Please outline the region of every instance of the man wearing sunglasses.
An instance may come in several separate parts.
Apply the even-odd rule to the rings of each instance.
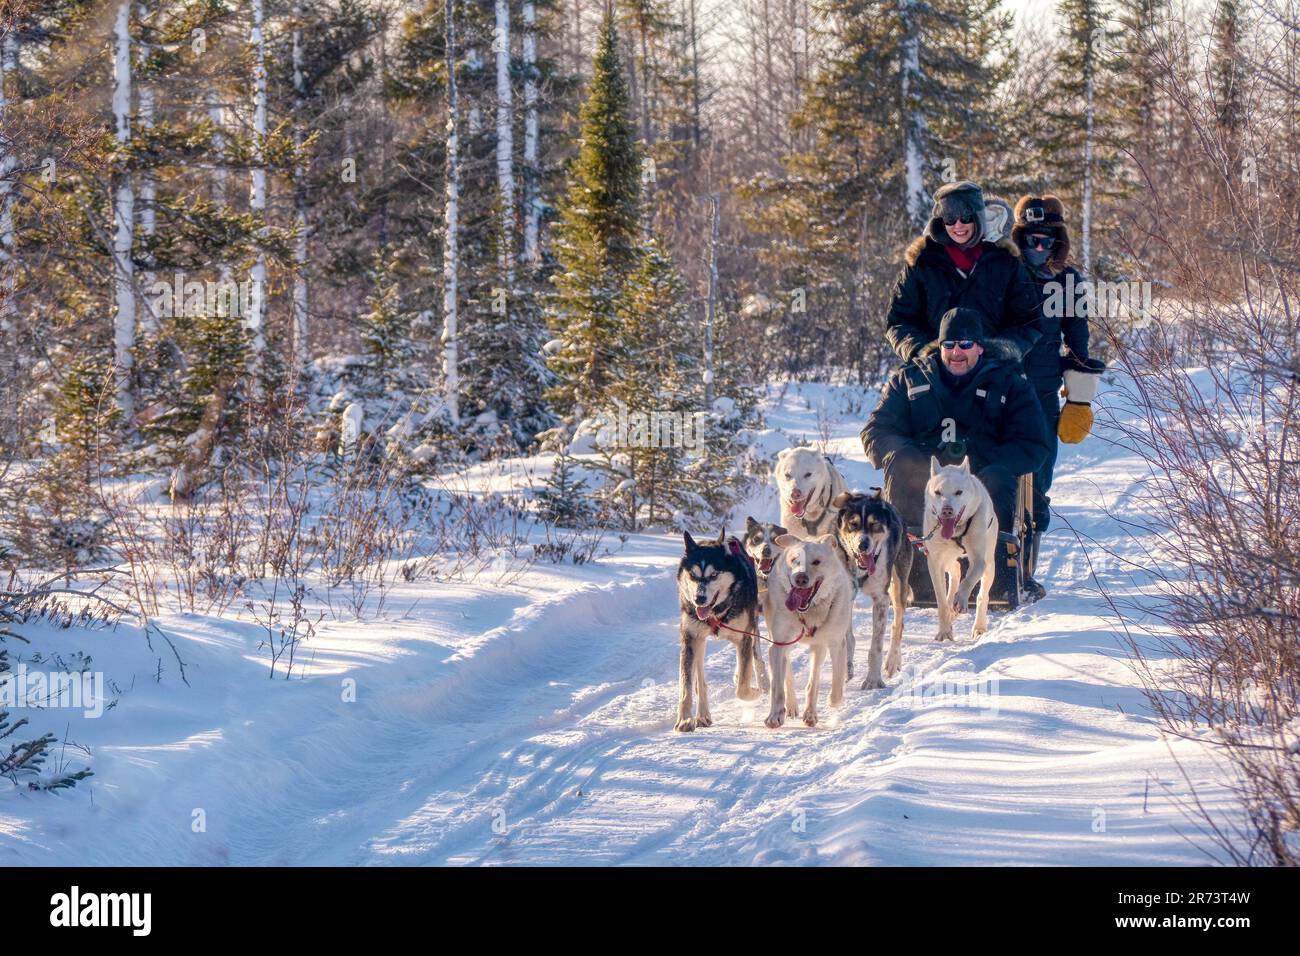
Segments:
[[[904,363],[936,349],[938,326],[944,314],[954,307],[974,308],[983,314],[989,330],[983,346],[992,356],[1019,362],[1038,339],[1039,299],[1012,240],[987,236],[986,205],[981,188],[973,182],[948,183],[935,192],[932,216],[923,234],[906,250],[904,267],[896,283],[887,322],[886,339]]]
[[[1091,425],[1090,392],[1085,400],[1079,395],[1071,396],[1063,414],[1059,397],[1065,375],[1070,374],[1086,382],[1095,380],[1103,365],[1089,358],[1089,331],[1087,315],[1078,313],[1079,301],[1070,300],[1063,316],[1058,310],[1042,307],[1039,322],[1042,336],[1023,360],[1025,373],[1043,410],[1050,440],[1048,454],[1034,475],[1034,517],[1035,533],[1028,544],[1026,589],[1039,598],[1046,592],[1035,576],[1039,542],[1050,521],[1050,491],[1057,454],[1057,437],[1070,444],[1083,440]],[[1011,237],[1016,241],[1044,307],[1056,282],[1063,288],[1082,288],[1083,277],[1068,264],[1070,241],[1062,203],[1055,195],[1023,195],[1016,203]],[[1072,274],[1073,287],[1067,282]],[[1057,295],[1058,303],[1066,297]]]
[[[884,495],[914,532],[920,534],[925,487],[933,454],[945,464],[958,463],[968,455],[972,470],[989,491],[1002,529],[1011,529],[1019,476],[1034,472],[1047,454],[1049,444],[1040,404],[1017,362],[990,355],[983,316],[973,309],[958,308],[947,311],[938,326],[937,350],[918,357],[893,372],[860,436],[870,464],[884,471]],[[995,600],[1005,595],[1014,577],[1008,570],[1004,543],[998,543],[998,574],[990,596]],[[929,589],[922,576],[913,575],[913,585]]]

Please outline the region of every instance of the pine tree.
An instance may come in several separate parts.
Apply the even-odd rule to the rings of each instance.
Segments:
[[[636,247],[641,235],[641,156],[635,140],[628,88],[617,46],[617,34],[609,15],[602,21],[587,97],[580,114],[581,129],[578,152],[570,167],[568,191],[560,206],[554,248],[559,267],[551,279],[556,291],[547,304],[547,318],[556,337],[548,347],[549,365],[557,380],[546,396],[561,414],[577,419],[604,395],[611,380],[616,355],[617,305],[624,281],[636,262]]]
[[[602,469],[609,477],[602,494],[606,506],[623,515],[629,529],[668,522],[684,505],[678,481],[684,470],[686,443],[694,437],[683,426],[695,407],[692,384],[700,384],[701,358],[695,348],[699,338],[693,334],[684,285],[658,240],[648,241],[635,270],[629,275],[617,306],[616,349],[602,406],[610,416],[624,416],[634,423],[625,445],[615,442],[603,449]],[[657,428],[656,416],[677,424],[678,430]],[[638,434],[635,424],[643,422],[645,427]]]
[[[537,514],[542,521],[562,527],[579,529],[587,527],[593,515],[587,480],[575,474],[579,466],[576,458],[566,453],[556,454],[552,471],[543,482],[543,488],[536,493]]]

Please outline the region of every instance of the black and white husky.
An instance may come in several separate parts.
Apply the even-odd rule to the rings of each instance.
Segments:
[[[905,524],[896,510],[883,499],[880,488],[870,494],[844,492],[832,499],[832,506],[837,512],[836,532],[839,545],[848,559],[847,569],[858,590],[872,599],[872,639],[868,660],[868,673],[861,686],[863,690],[883,688],[881,658],[886,616],[885,598],[888,593],[894,613],[889,654],[884,664],[884,676],[893,677],[901,667],[901,646],[905,605],[914,549],[907,539]],[[854,639],[850,628],[848,640],[848,659],[852,660]]]
[[[706,642],[709,637],[723,637],[736,645],[735,692],[738,699],[749,701],[759,697],[768,680],[757,648],[758,588],[756,572],[737,538],[725,536],[725,529],[716,542],[697,543],[688,532],[684,532],[684,553],[679,565],[677,577],[681,615],[680,688],[676,730],[687,731],[712,725],[704,673]],[[759,689],[751,687],[751,679],[757,669]],[[698,710],[694,705],[692,690],[698,695]]]

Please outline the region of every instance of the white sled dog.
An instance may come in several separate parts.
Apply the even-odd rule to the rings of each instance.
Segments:
[[[779,537],[776,543],[782,550],[770,574],[764,612],[772,645],[769,650],[770,688],[770,710],[765,725],[776,729],[797,712],[790,657],[791,648],[797,644],[808,647],[811,657],[803,720],[808,727],[816,726],[821,666],[828,653],[831,659],[832,673],[829,703],[833,708],[841,704],[846,676],[847,637],[851,624],[854,591],[833,534],[825,534],[806,541],[787,534]]]
[[[776,477],[780,496],[781,516],[780,524],[797,537],[809,539],[835,531],[837,512],[831,505],[832,498],[848,490],[846,481],[825,455],[810,446],[784,449],[777,456]]]
[[[826,456],[813,447],[803,446],[783,450],[777,457],[776,475],[780,498],[781,524],[797,537],[810,540],[824,534],[836,535],[839,510],[831,504],[836,497],[848,491],[847,481]],[[855,639],[850,626],[847,642],[847,674],[852,679],[854,670]],[[840,550],[840,557],[855,586],[849,555]]]
[[[980,587],[971,635],[975,639],[986,631],[989,597],[995,574],[995,551],[999,529],[992,501],[982,482],[970,472],[969,457],[957,465],[943,466],[932,456],[929,481],[926,486],[923,530],[928,550],[928,564],[939,616],[939,629],[935,640],[953,640],[953,618],[967,610],[971,592],[977,582]],[[968,559],[967,574],[961,578],[961,557]]]

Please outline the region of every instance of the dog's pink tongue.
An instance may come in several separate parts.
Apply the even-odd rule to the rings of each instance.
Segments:
[[[695,611],[699,620],[704,621],[708,619],[712,611],[712,605],[707,606],[696,606]]]
[[[787,598],[786,605],[787,609],[793,612],[800,610],[808,604],[811,598],[812,587],[804,588],[792,588]]]
[[[865,570],[870,575],[875,573],[876,565],[876,556],[871,553],[858,553],[858,564],[859,568]]]
[[[806,508],[806,501],[791,499],[789,503],[790,512],[797,517],[802,517]]]
[[[955,532],[955,526],[957,522],[957,516],[953,515],[939,518],[941,536],[946,539],[951,539]]]

